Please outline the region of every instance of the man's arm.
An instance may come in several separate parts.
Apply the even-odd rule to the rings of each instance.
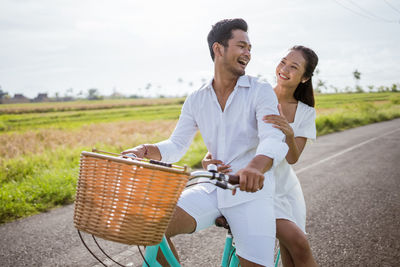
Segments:
[[[237,173],[240,177],[240,190],[248,192],[255,192],[263,188],[264,180],[264,173],[271,168],[273,164],[273,160],[269,157],[262,155],[256,155],[249,163],[246,167],[238,171]]]
[[[253,192],[262,189],[264,182],[264,173],[270,170],[272,167],[277,165],[285,156],[288,150],[288,146],[284,141],[284,134],[278,129],[272,127],[272,124],[263,122],[262,117],[269,114],[278,114],[278,99],[269,84],[268,86],[259,89],[256,98],[256,111],[258,135],[260,142],[256,151],[256,155],[245,168],[238,171],[237,174],[240,175],[240,188],[242,191]]]
[[[263,121],[263,117],[270,114],[279,115],[278,106],[278,100],[271,86],[269,85],[267,86],[263,86],[259,88],[258,93],[256,99],[256,107],[257,127],[258,131],[259,143],[257,148],[256,155],[263,155],[268,157],[273,161],[271,168],[278,165],[280,161],[284,159],[288,151],[288,146],[285,142],[285,135],[280,129],[274,128],[272,123],[266,123]]]

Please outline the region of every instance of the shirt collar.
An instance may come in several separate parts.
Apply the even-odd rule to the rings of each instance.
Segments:
[[[245,87],[249,88],[250,86],[250,80],[249,76],[245,75],[241,75],[243,76],[240,76],[235,87]],[[211,89],[213,88],[212,83],[214,78],[213,78],[207,83],[206,87]]]

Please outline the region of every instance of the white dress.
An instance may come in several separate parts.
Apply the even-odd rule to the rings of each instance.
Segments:
[[[278,166],[275,167],[274,174],[276,183],[274,200],[275,204],[275,215],[277,219],[286,219],[294,222],[305,234],[306,212],[306,208],[303,194],[300,183],[293,169],[286,159],[283,159]],[[316,139],[316,128],[315,124],[316,114],[315,109],[299,101],[298,104],[293,123],[289,123],[294,132],[294,137],[303,137],[314,140]]]

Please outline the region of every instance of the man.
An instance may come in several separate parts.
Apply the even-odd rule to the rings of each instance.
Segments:
[[[240,176],[240,190],[235,195],[209,184],[198,185],[183,192],[166,234],[167,238],[184,233],[190,233],[212,226],[216,218],[222,215],[226,218],[234,235],[241,266],[272,266],[275,241],[275,219],[273,209],[273,197],[275,185],[271,168],[279,163],[285,156],[288,149],[281,131],[262,121],[263,116],[269,114],[279,114],[277,108],[278,102],[270,84],[260,83],[254,78],[245,75],[245,69],[251,58],[251,46],[247,32],[247,23],[241,19],[221,20],[213,26],[208,36],[208,40],[211,56],[214,62],[214,77],[211,82],[188,96],[183,106],[177,126],[169,139],[153,145],[146,144],[124,151],[124,154],[133,153],[139,156],[169,162],[176,162],[185,154],[197,130],[201,133],[208,150],[214,158],[220,159],[226,164],[230,165],[233,172]]]

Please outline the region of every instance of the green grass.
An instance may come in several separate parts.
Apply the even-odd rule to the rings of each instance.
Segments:
[[[6,161],[1,165],[0,216],[0,223],[2,223],[48,210],[57,206],[70,203],[74,200],[75,194],[76,179],[78,172],[78,159],[79,151],[75,150],[63,151],[50,152]]]
[[[74,202],[76,181],[78,174],[78,166],[80,151],[91,149],[88,147],[64,147],[59,149],[49,150],[40,154],[26,155],[11,159],[1,159],[0,164],[0,223],[7,222],[51,209],[52,208]],[[80,111],[15,114],[6,114],[0,115],[0,129],[3,128],[3,134],[13,131],[17,133],[33,129],[59,127],[67,131],[89,123],[106,122],[121,120],[137,120],[178,119],[181,105],[173,104],[164,106],[147,106],[123,108]],[[335,107],[334,111],[328,115],[318,115],[316,122],[318,136],[376,122],[400,117],[400,93],[379,93],[374,94],[317,95],[317,108],[328,108]],[[193,168],[201,167],[201,160],[207,151],[200,134],[197,134],[188,152],[178,164],[186,164]],[[119,152],[122,147],[100,144],[95,147],[112,152]],[[148,140],[149,144],[160,140]],[[385,102],[376,104],[376,100]],[[126,144],[127,148],[135,144]],[[354,102],[349,103],[349,99]]]
[[[389,103],[381,105],[376,105],[366,102],[368,103],[356,103],[352,105],[347,105],[339,109],[335,112],[331,114],[327,115],[322,115],[317,117],[316,122],[317,134],[322,135],[334,132],[336,132],[372,123],[389,120],[400,117],[400,104],[395,104]]]
[[[169,120],[178,119],[182,105],[175,105],[160,106],[160,105],[140,107],[136,107],[112,109],[89,110],[85,111],[78,111],[39,113],[17,114],[6,114],[0,115],[0,132],[24,131],[28,130],[44,128],[50,128],[67,129],[78,128],[84,125],[103,122],[125,121],[132,120],[142,120],[146,121],[162,119],[165,120]]]
[[[130,107],[150,106],[157,105],[165,105],[182,104],[185,98],[161,98],[155,99],[151,98],[147,99],[143,98],[144,99],[118,99],[96,100],[79,100],[67,102],[54,102],[32,103],[6,104],[0,104],[0,114],[10,114],[43,113],[54,112],[77,111],[108,109],[114,109]]]
[[[372,102],[381,101],[390,101],[391,97],[398,97],[399,93],[389,92],[382,93],[351,93],[329,94],[320,94],[316,95],[316,109],[325,108],[337,108],[344,105],[351,104],[359,102],[360,103]]]

